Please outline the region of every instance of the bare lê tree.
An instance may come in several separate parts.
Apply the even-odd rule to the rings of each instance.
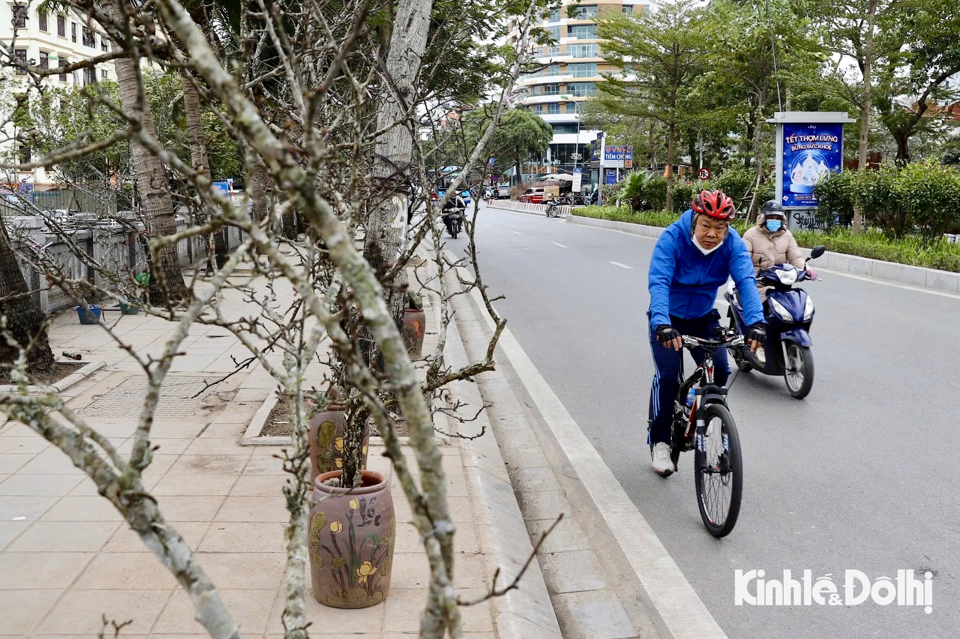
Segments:
[[[159,172],[189,185],[187,196],[205,211],[198,224],[178,233],[170,225],[174,208],[160,197],[142,206],[170,207],[167,222],[150,226],[153,213],[143,210],[153,264],[176,258],[177,243],[229,227],[242,232],[242,244],[208,277],[197,274],[181,296],[166,282],[170,295],[144,308],[175,323],[174,335],[159,356],[142,353],[102,325],[147,375],[148,390],[129,455],[123,454],[54,392],[30,396],[25,355],[11,363],[22,392],[0,395],[0,409],[55,444],[86,473],[191,597],[197,619],[214,638],[240,637],[237,625],[209,577],[141,480],[152,459],[152,426],[163,383],[193,326],[210,323],[227,329],[251,354],[237,370],[255,361],[270,372],[291,404],[294,424],[293,445],[282,462],[290,477],[284,490],[289,514],[283,624],[288,638],[308,636],[304,605],[310,493],[307,429],[313,406],[326,404],[331,384],[347,394],[353,414],[374,420],[409,504],[430,565],[429,599],[421,619],[421,637],[461,636],[460,600],[453,585],[455,531],[446,497],[446,481],[433,420],[444,386],[492,368],[492,353],[505,321],[500,318],[485,360],[455,371],[442,360],[446,326],[451,320],[446,275],[462,263],[445,251],[436,223],[441,207],[466,181],[481,160],[517,76],[527,63],[534,18],[547,8],[541,0],[476,5],[434,4],[431,0],[255,1],[203,3],[206,25],[177,0],[132,3],[121,0],[65,0],[60,3],[86,14],[114,43],[110,54],[71,66],[80,69],[113,59],[122,70],[120,104],[94,84],[86,88],[90,108],[108,109],[121,117],[122,125],[109,136],[83,137],[32,162],[0,164],[0,168],[52,167],[130,141],[138,177],[148,174],[159,191]],[[217,117],[239,144],[246,162],[247,195],[237,202],[217,192],[199,156],[186,161],[165,146],[151,125],[140,61],[147,58],[179,71],[194,112],[198,106]],[[432,128],[449,103],[487,99],[493,116],[480,139],[467,152],[458,178],[438,204],[429,199],[436,168],[428,166],[421,130]],[[408,292],[409,260],[416,254],[433,257],[419,286],[441,306],[441,345],[424,359],[425,377],[420,379],[397,326]],[[38,254],[20,256],[82,303],[99,296],[133,303],[139,292],[131,277],[75,246],[77,256],[98,273],[100,284],[71,277],[54,261]],[[27,99],[44,100],[44,78],[60,71],[27,65]],[[351,488],[360,463],[355,435],[348,440],[343,485]],[[480,277],[471,223],[467,259],[474,272],[467,288],[476,286],[493,312]],[[394,426],[403,417],[420,475],[416,481]],[[227,298],[245,300],[249,308],[241,315],[224,314],[221,304]],[[251,264],[260,287],[233,276],[243,263]],[[331,379],[316,380],[307,369],[318,361],[328,364]],[[512,38],[506,48],[475,42],[477,35]],[[408,228],[409,210],[421,213]],[[358,249],[358,230],[366,234]]]

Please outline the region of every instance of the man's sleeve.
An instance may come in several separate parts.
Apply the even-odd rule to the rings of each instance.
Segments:
[[[789,231],[787,231],[789,243],[786,253],[787,261],[796,268],[803,270],[805,267],[805,263],[803,255],[794,236]]]
[[[651,260],[649,272],[648,287],[650,296],[651,328],[664,324],[670,325],[670,290],[674,275],[676,263],[675,248],[674,240],[671,233],[663,232],[657,242]]]
[[[739,291],[744,309],[745,320],[747,325],[764,322],[761,299],[758,291],[754,268],[751,258],[742,239],[737,234],[731,233],[731,249],[729,267],[730,273]]]

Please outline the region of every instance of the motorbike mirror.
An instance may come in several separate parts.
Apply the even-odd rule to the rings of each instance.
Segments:
[[[816,259],[820,257],[824,254],[826,250],[825,246],[821,245],[816,245],[812,250],[809,259]]]

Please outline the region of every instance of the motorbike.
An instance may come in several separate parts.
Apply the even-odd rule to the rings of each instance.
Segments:
[[[459,207],[445,209],[443,216],[443,220],[448,232],[453,239],[457,239],[458,234],[462,231],[464,209]]]
[[[759,284],[772,287],[768,292],[764,308],[767,337],[764,346],[754,354],[746,345],[730,352],[741,371],[756,370],[761,373],[776,376],[783,375],[789,392],[794,398],[802,399],[811,391],[814,379],[814,362],[811,348],[812,342],[809,334],[815,310],[812,300],[803,289],[793,287],[797,284],[811,279],[806,268],[799,269],[789,264],[777,264],[764,269],[762,263],[757,278]],[[745,333],[744,312],[734,283],[730,282],[724,296],[728,304],[729,327],[741,334]],[[814,247],[804,264],[823,255],[826,247],[819,245]]]

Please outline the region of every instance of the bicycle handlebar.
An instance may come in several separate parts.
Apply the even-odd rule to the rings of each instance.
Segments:
[[[737,347],[744,345],[745,339],[743,335],[735,335],[722,340],[712,340],[686,335],[682,337],[684,346],[691,349],[699,347],[704,347],[717,348],[722,347],[726,348]]]

